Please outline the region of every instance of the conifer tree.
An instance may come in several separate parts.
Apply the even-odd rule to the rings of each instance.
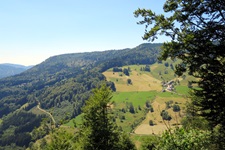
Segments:
[[[86,104],[83,108],[83,122],[81,128],[79,141],[80,139],[81,149],[90,150],[116,150],[120,149],[122,150],[135,149],[134,145],[133,144],[127,136],[121,132],[113,121],[112,117],[110,114],[110,100],[112,97],[112,93],[110,89],[104,84],[98,89],[94,89],[93,94],[86,102]]]

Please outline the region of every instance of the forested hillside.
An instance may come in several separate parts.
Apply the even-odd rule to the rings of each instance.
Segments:
[[[40,123],[39,117],[33,121],[39,123],[28,125],[30,130],[16,129],[21,125],[15,124],[16,125],[10,123],[11,118],[16,117],[19,124],[24,125],[24,116],[26,116],[29,121],[29,117],[36,118],[29,113],[36,115],[35,107],[40,103],[41,108],[48,110],[53,115],[56,120],[57,124],[63,121],[76,116],[81,113],[81,108],[89,97],[92,89],[101,84],[101,81],[105,81],[106,79],[102,72],[113,67],[118,67],[126,65],[139,64],[152,64],[156,62],[160,49],[161,44],[142,44],[132,49],[114,50],[99,52],[95,52],[71,54],[66,54],[52,57],[28,70],[20,74],[0,80],[0,118],[2,118],[0,130],[0,145],[2,146],[9,145],[13,143],[19,146],[26,145],[27,147],[30,142],[42,137],[47,131],[43,133],[40,137],[36,136],[34,137],[35,134],[31,134],[33,128],[38,127]],[[11,136],[19,131],[19,134],[23,134],[28,139],[28,143],[18,142],[11,140],[9,140]],[[112,90],[116,91],[116,89],[113,82],[107,82],[108,86],[110,86]],[[14,134],[5,134],[8,132],[12,133]],[[19,112],[23,112],[21,116]]]

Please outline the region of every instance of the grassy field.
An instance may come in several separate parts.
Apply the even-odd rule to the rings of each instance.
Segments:
[[[146,101],[152,101],[155,97],[158,92],[154,91],[140,91],[142,92],[136,91],[138,92],[115,92],[113,95],[112,101],[116,103],[124,103],[128,102],[133,104],[135,108],[136,107],[140,106],[142,107],[144,106]]]
[[[151,138],[151,139],[156,137],[153,135],[144,135],[130,134],[130,137],[132,141],[133,141],[135,145],[138,150],[143,150],[141,148],[141,144],[145,141]]]
[[[166,61],[162,61],[162,63],[156,63],[150,66],[151,70],[151,75],[155,78],[161,80],[169,81],[177,78],[177,77],[174,72],[174,71],[171,67],[171,63],[175,69],[175,64],[178,64],[174,62],[173,61],[169,59]],[[168,67],[164,64],[168,63]]]
[[[131,65],[130,67],[132,71],[131,70],[130,76],[127,76],[119,72],[114,73],[111,69],[103,73],[106,77],[108,81],[111,81],[115,83],[117,91],[119,92],[144,91],[161,91],[162,89],[161,85],[161,81],[155,78],[148,72],[144,71],[140,71],[140,68],[144,66],[145,65],[141,65],[137,66]],[[127,79],[131,79],[132,83],[132,85],[128,84],[130,85],[127,84]],[[123,68],[127,68],[128,66],[127,66]]]
[[[74,122],[75,122],[77,127],[79,127],[80,126],[82,122],[82,118],[83,114],[81,114],[75,117],[75,118],[70,120],[68,123],[64,124],[66,126],[70,127],[74,127]]]
[[[176,89],[177,93],[179,93],[183,95],[187,95],[186,96],[189,94],[190,88],[189,88],[186,86],[182,86],[178,85],[177,87],[176,85]]]

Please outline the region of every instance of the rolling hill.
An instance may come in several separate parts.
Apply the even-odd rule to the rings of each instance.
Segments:
[[[31,68],[19,74],[9,77],[0,80],[0,116],[1,120],[0,131],[0,145],[3,146],[14,143],[18,146],[25,145],[26,148],[31,140],[37,140],[48,132],[47,131],[39,132],[40,136],[36,136],[37,129],[33,130],[40,125],[40,117],[37,116],[39,114],[45,115],[36,108],[39,103],[41,108],[52,114],[57,124],[65,120],[75,117],[81,113],[81,108],[90,95],[92,89],[98,86],[101,82],[106,80],[106,77],[101,73],[113,67],[120,67],[125,65],[142,64],[152,64],[156,62],[160,49],[161,44],[142,44],[132,49],[115,50],[96,52],[69,54],[60,55],[51,57],[42,63]],[[107,84],[115,91],[117,90],[114,83],[108,80]],[[33,123],[29,122],[25,123],[26,119],[30,117],[34,118]],[[15,138],[19,136],[23,136],[23,139],[28,139],[25,141],[19,141]],[[36,117],[32,115],[36,113]],[[9,133],[15,133],[13,134],[7,134]]]

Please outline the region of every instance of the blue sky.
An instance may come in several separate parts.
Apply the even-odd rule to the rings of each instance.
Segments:
[[[88,0],[4,0],[0,2],[0,63],[14,63],[26,65],[34,65],[39,63],[51,56],[60,54],[71,53],[95,51],[99,51],[115,49],[132,48],[142,43],[147,42],[142,40],[142,36],[144,32],[144,26],[138,25],[135,23],[141,19],[134,18],[133,12],[138,8],[148,8],[153,10],[158,13],[163,13],[162,6],[165,1],[161,0],[156,1],[152,0]],[[161,42],[165,41],[164,37],[154,42]]]

